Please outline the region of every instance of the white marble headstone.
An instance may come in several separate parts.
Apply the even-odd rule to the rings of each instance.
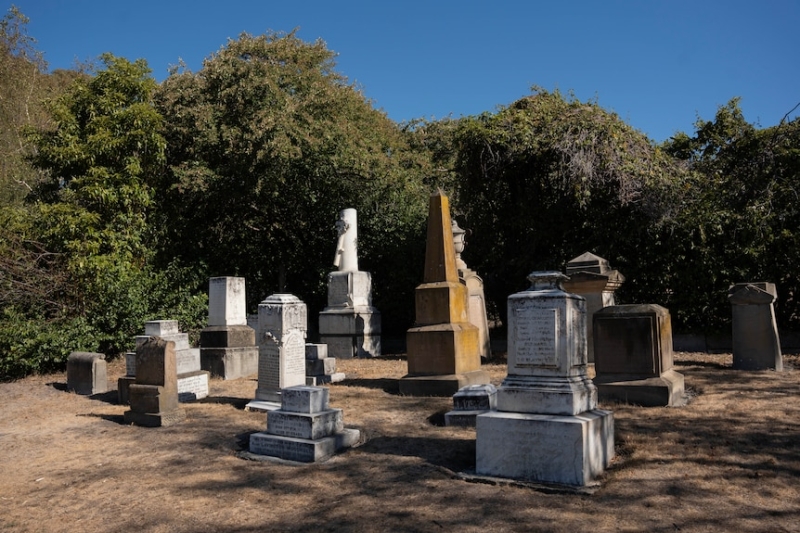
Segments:
[[[216,326],[247,325],[245,289],[245,278],[239,277],[214,277],[209,279],[209,307],[208,326]]]

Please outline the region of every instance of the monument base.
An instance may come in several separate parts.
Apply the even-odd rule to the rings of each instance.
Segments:
[[[684,376],[677,372],[670,370],[665,372],[661,376],[635,380],[623,380],[610,376],[598,376],[595,380],[595,384],[598,390],[598,396],[601,401],[615,401],[648,407],[663,406],[680,406],[685,404],[684,393]]]
[[[173,411],[161,413],[141,413],[130,410],[124,413],[124,419],[126,424],[133,424],[146,427],[165,427],[177,424],[183,421],[186,417],[185,412],[182,408]]]
[[[231,380],[244,378],[258,373],[258,346],[247,346],[245,347],[221,347],[201,348],[200,352],[202,369],[210,372],[211,377],[220,378],[224,380]]]
[[[264,432],[255,433],[250,436],[249,451],[253,454],[270,456],[285,460],[301,462],[316,462],[326,460],[337,452],[356,445],[360,437],[360,431],[355,429],[346,428],[341,431],[317,440],[297,438],[275,435]]]
[[[525,413],[491,412],[477,416],[476,439],[476,471],[478,475],[492,476],[529,481],[578,486],[585,486],[604,471],[614,456],[614,430],[613,413],[597,409],[572,416],[545,415]]]
[[[399,380],[399,390],[402,395],[415,396],[452,396],[458,392],[461,388],[472,385],[488,384],[491,380],[488,372],[481,370],[474,371],[458,374],[418,376],[408,375]]]
[[[475,427],[477,416],[489,412],[488,410],[452,410],[444,414],[445,420],[445,425],[448,426],[471,427]]]

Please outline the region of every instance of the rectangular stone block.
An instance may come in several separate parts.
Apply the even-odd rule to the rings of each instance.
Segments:
[[[136,372],[136,356],[135,352],[128,352],[125,354],[126,368],[126,376],[135,376]]]
[[[153,413],[168,412],[178,408],[178,400],[177,395],[166,393],[163,387],[151,385],[144,385],[133,383],[129,389],[129,396],[131,411],[138,413]]]
[[[180,334],[178,320],[158,320],[156,321],[149,321],[145,323],[145,336],[153,336],[164,337],[165,335]]]
[[[212,277],[209,281],[209,307],[208,326],[247,325],[246,311],[245,278],[239,277]]]
[[[100,353],[82,352],[74,352],[69,355],[67,365],[67,389],[81,395],[91,395],[106,392],[108,389],[107,366],[104,355]]]
[[[198,348],[188,348],[190,349],[176,350],[175,354],[176,356],[176,368],[178,375],[194,372],[201,370],[200,351]]]
[[[267,421],[267,432],[270,434],[303,439],[321,439],[343,429],[343,418],[341,409],[331,409],[321,412],[308,414],[287,412],[282,410],[273,411],[268,414]]]
[[[497,390],[495,386],[491,384],[480,384],[465,387],[461,389],[453,396],[454,410],[457,411],[461,410],[465,411],[486,410],[490,410],[496,408],[497,398]]]
[[[314,462],[321,461],[330,457],[336,452],[336,438],[332,436],[315,441],[281,436],[264,433],[255,433],[250,435],[249,451],[254,454],[270,456],[286,460],[301,462]]]
[[[295,413],[303,413],[307,414],[318,413],[329,409],[329,390],[325,388],[310,386],[297,386],[283,389],[281,399],[281,410],[286,412]]]
[[[134,337],[136,348],[153,337],[158,337],[167,341],[171,341],[175,343],[175,350],[178,351],[189,349],[191,347],[189,343],[188,334],[177,332],[179,333],[167,334],[161,336],[139,335]]]
[[[305,357],[307,361],[311,360],[312,361],[328,358],[328,347],[326,343],[317,344],[307,343],[305,346]]]
[[[178,375],[177,382],[177,386],[178,398],[180,402],[190,402],[207,397],[209,393],[209,373],[206,371],[201,371],[196,371]]]
[[[458,374],[480,370],[480,361],[478,341],[478,330],[470,323],[453,323],[419,327],[408,330],[407,335],[408,369],[409,375],[439,375]]]
[[[173,341],[164,341],[163,339],[153,338],[137,347],[136,356],[136,383],[142,385],[153,385],[163,387],[171,391],[176,391],[177,369],[174,345]]]
[[[310,360],[306,360],[306,376],[329,375],[336,371],[336,358],[325,358],[327,359]]]
[[[247,325],[235,325],[233,326],[210,326],[203,329],[200,334],[200,346],[203,348],[220,347],[247,347],[256,345],[255,330]]]
[[[201,369],[209,372],[211,376],[228,380],[239,379],[258,374],[258,346],[247,346],[245,347],[211,348],[200,348],[201,364]]]

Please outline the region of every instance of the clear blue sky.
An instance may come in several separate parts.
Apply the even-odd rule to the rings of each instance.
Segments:
[[[562,2],[525,0],[282,1],[18,0],[6,3],[4,13],[14,3],[31,20],[28,28],[52,68],[67,68],[106,52],[131,59],[146,58],[157,80],[166,78],[168,67],[183,59],[192,70],[199,70],[204,59],[244,31],[255,34],[299,28],[298,36],[308,42],[321,38],[337,55],[338,71],[360,85],[365,95],[397,122],[420,117],[439,119],[492,111],[530,93],[531,85],[573,93],[581,100],[593,99],[657,142],[679,131],[692,132],[696,118],[712,119],[717,108],[738,95],[747,121],[766,126],[776,125],[800,100],[800,0],[575,0]]]

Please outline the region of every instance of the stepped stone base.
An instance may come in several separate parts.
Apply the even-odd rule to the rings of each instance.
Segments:
[[[662,373],[661,377],[655,377],[633,380],[628,379],[617,380],[612,376],[603,376],[601,381],[594,379],[600,401],[613,401],[649,407],[660,406],[680,406],[685,404],[684,391],[684,376],[677,372],[670,370]]]
[[[206,371],[196,371],[178,375],[178,401],[182,403],[186,403],[207,397],[209,393],[209,373]],[[130,401],[130,386],[136,382],[135,376],[125,376],[118,379],[118,402],[122,405],[128,405]]]
[[[528,481],[580,486],[586,486],[607,467],[614,455],[614,425],[612,412],[597,409],[572,416],[544,415],[525,413],[491,412],[477,416],[476,461],[476,471],[478,475],[503,477]]]
[[[399,390],[402,395],[415,396],[452,396],[458,392],[461,388],[472,385],[486,384],[490,382],[490,377],[487,371],[480,370],[458,374],[421,376],[413,376],[409,375],[404,377],[399,380]]]
[[[360,432],[355,429],[346,428],[340,432],[318,440],[313,440],[273,435],[263,432],[255,433],[250,436],[249,451],[254,454],[271,456],[286,460],[301,462],[316,462],[326,460],[340,450],[351,447],[358,443]]]

